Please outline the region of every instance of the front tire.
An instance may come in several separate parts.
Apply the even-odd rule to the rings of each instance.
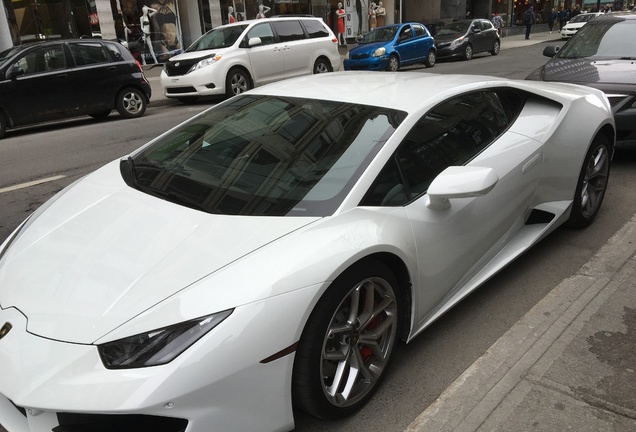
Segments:
[[[398,71],[400,66],[398,57],[394,54],[392,54],[389,59],[387,70],[393,72]]]
[[[292,382],[293,399],[296,406],[310,414],[322,419],[334,419],[348,416],[363,406],[376,390],[384,375],[397,338],[398,314],[397,280],[388,267],[380,262],[373,260],[354,265],[334,281],[319,301],[309,318],[298,345],[295,358]]]
[[[426,60],[424,61],[424,65],[428,68],[429,68],[433,67],[436,63],[436,55],[435,51],[431,49],[432,50],[429,50]]]
[[[229,71],[226,80],[226,96],[230,97],[244,93],[252,88],[252,84],[251,80],[249,76],[246,72],[241,69],[236,68]]]
[[[145,95],[140,90],[133,88],[125,88],[116,96],[116,108],[120,115],[125,118],[137,118],[143,116],[147,107]]]
[[[606,190],[609,178],[611,151],[609,140],[603,135],[597,135],[585,157],[581,171],[578,180],[570,217],[567,223],[570,227],[578,229],[589,226],[595,219],[600,209]]]
[[[333,70],[329,62],[322,58],[320,58],[316,60],[316,61],[313,68],[313,73],[316,74],[331,72]]]
[[[464,49],[463,58],[466,60],[471,60],[473,56],[473,48],[471,44],[467,44],[465,48]]]

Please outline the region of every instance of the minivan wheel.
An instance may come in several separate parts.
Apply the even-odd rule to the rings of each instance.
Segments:
[[[120,115],[125,118],[137,118],[142,116],[145,112],[147,106],[145,97],[140,90],[133,88],[125,88],[117,95],[116,102],[116,108]]]
[[[226,80],[226,95],[230,97],[241,94],[251,89],[252,87],[251,79],[247,73],[241,69],[236,68],[231,70],[228,74]]]
[[[318,59],[317,59],[314,65],[313,72],[315,74],[330,72],[332,71],[331,65],[324,59],[320,58]]]

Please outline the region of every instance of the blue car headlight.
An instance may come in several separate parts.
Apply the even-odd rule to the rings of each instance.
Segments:
[[[212,55],[212,56],[204,58],[190,68],[188,72],[189,73],[197,70],[211,65],[215,63],[220,60],[222,56],[220,55]]]
[[[229,316],[234,310],[230,309],[225,311],[166,327],[146,332],[122,339],[98,345],[98,349],[102,362],[107,369],[122,369],[147,367],[165,364],[173,360]]]
[[[381,57],[385,55],[386,53],[386,49],[385,47],[381,47],[379,48],[378,48],[373,52],[372,57]]]

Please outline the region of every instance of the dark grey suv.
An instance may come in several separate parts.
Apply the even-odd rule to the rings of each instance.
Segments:
[[[607,96],[612,106],[617,128],[617,147],[636,146],[636,42],[636,14],[628,12],[602,15],[583,26],[561,49],[557,46],[547,46],[544,50],[544,55],[552,58],[543,66],[531,73],[526,80],[557,81],[587,85],[602,90]]]
[[[121,117],[134,118],[142,116],[151,97],[151,89],[141,67],[128,50],[119,43],[93,39],[49,41],[15,47],[0,53],[0,139],[8,128],[88,114],[95,118],[105,118],[115,108]]]

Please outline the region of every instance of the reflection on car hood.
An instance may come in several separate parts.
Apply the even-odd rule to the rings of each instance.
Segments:
[[[15,307],[27,316],[29,332],[48,338],[78,343],[90,343],[144,311],[200,279],[263,246],[315,220],[308,217],[249,217],[212,215],[183,207],[146,195],[125,185],[119,176],[119,162],[109,165],[84,179],[68,191],[23,230],[6,254],[0,266],[0,304],[3,308]],[[236,287],[218,287],[218,295],[231,296]]]
[[[466,35],[459,33],[455,33],[457,34],[440,35],[436,35],[434,38],[436,44],[442,43],[445,42],[449,42],[462,37]]]
[[[214,55],[222,55],[229,49],[225,48],[220,49],[204,50],[188,52],[184,52],[170,58],[169,61],[172,62],[191,60],[195,60]]]
[[[390,45],[390,42],[375,42],[373,43],[367,43],[361,44],[350,50],[350,56],[364,54],[369,54],[373,53],[376,49]]]
[[[557,81],[584,84],[604,83],[607,84],[632,84],[636,83],[636,69],[633,61],[627,60],[592,60],[583,58],[579,59],[570,59],[554,58],[546,63],[539,71],[540,79],[547,81]]]

